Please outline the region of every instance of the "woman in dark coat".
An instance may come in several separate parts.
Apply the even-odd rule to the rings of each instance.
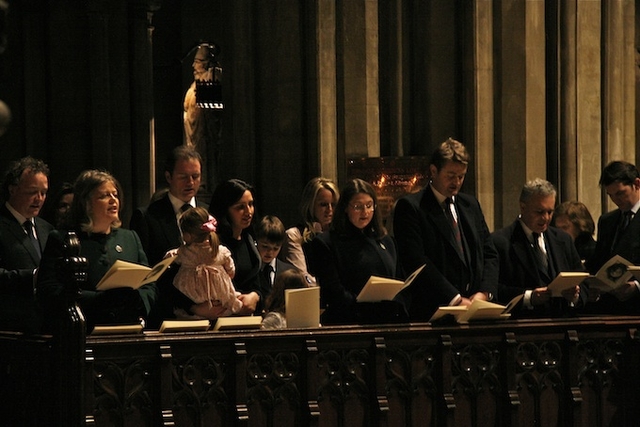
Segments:
[[[381,217],[376,209],[377,197],[374,188],[368,183],[360,179],[352,179],[341,191],[341,196],[336,207],[330,231],[318,235],[309,244],[309,270],[316,278],[321,290],[321,307],[325,308],[322,318],[322,324],[372,323],[390,321],[397,321],[405,317],[403,308],[400,303],[390,302],[378,304],[356,303],[357,296],[372,275],[392,278],[401,277],[395,243],[382,224]]]

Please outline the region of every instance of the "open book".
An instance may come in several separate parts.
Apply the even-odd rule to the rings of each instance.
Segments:
[[[392,300],[401,290],[410,285],[413,281],[425,267],[425,265],[423,265],[417,269],[404,281],[376,276],[371,276],[357,297],[357,302],[377,302],[387,300]]]
[[[163,260],[153,267],[148,267],[140,264],[119,260],[115,262],[103,277],[95,288],[102,291],[114,288],[123,287],[129,287],[136,289],[146,284],[154,282],[164,273],[167,268],[177,257],[171,257]]]
[[[434,322],[450,314],[457,323],[467,323],[471,321],[497,319],[504,319],[510,317],[510,312],[517,303],[523,297],[519,295],[506,306],[482,300],[474,300],[470,306],[440,306],[428,322]]]
[[[285,289],[285,307],[287,324],[287,328],[300,328],[319,327],[320,319],[320,288],[316,286],[307,288],[293,289]]]
[[[556,277],[547,287],[548,290],[551,291],[551,297],[561,297],[563,291],[574,288],[584,281],[585,279],[589,277],[589,274],[585,272],[561,272]]]
[[[602,293],[610,292],[614,290],[630,280],[635,276],[640,276],[640,267],[635,265],[617,254],[601,267],[595,276],[589,276],[588,283],[590,288],[598,289]]]

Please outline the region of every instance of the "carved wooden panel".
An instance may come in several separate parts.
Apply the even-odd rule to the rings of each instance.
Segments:
[[[153,402],[156,397],[153,392],[157,389],[158,374],[157,365],[148,360],[133,359],[121,362],[101,361],[93,364],[93,409],[92,414],[96,426],[120,426],[125,425],[146,426],[153,427],[156,423],[156,414]]]
[[[454,350],[452,368],[452,390],[456,407],[455,412],[455,426],[470,426],[477,427],[497,425],[500,413],[500,403],[504,390],[501,384],[500,371],[501,356],[496,342],[492,345],[486,345],[474,344],[458,347]]]
[[[274,426],[348,427],[355,426],[413,427],[450,426],[607,426],[616,420],[622,425],[633,425],[639,418],[640,398],[637,392],[640,381],[640,340],[637,328],[640,318],[575,319],[514,321],[460,326],[401,325],[374,327],[332,327],[304,330],[240,332],[198,332],[178,334],[143,334],[136,336],[87,337],[82,365],[68,363],[69,369],[56,361],[56,346],[46,342],[22,340],[0,334],[3,426],[17,420],[19,425],[78,425],[74,422],[52,419],[53,407],[66,400],[82,408],[82,424],[90,426]],[[58,373],[51,366],[62,366]]]

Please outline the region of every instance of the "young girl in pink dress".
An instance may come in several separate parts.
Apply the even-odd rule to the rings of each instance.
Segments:
[[[180,268],[173,281],[175,287],[197,304],[208,301],[210,305],[221,305],[227,309],[224,316],[236,313],[242,308],[242,303],[237,297],[240,293],[236,292],[231,280],[235,274],[234,262],[228,248],[220,244],[219,239],[216,233],[217,222],[202,206],[189,209],[179,217],[179,223],[185,243],[178,249],[176,263],[180,263]],[[185,317],[186,313],[176,313],[177,317]]]

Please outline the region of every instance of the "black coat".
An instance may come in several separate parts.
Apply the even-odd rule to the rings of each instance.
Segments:
[[[134,210],[130,223],[130,229],[136,231],[141,241],[150,264],[154,265],[161,261],[168,250],[178,248],[182,243],[181,235],[177,221],[176,214],[167,193],[164,196],[153,202],[147,207]],[[209,206],[197,202],[197,205],[206,208]]]
[[[322,323],[355,323],[365,319],[359,319],[358,307],[356,307],[356,297],[372,275],[394,278],[399,276],[399,269],[396,246],[394,241],[388,234],[380,238],[375,238],[364,233],[352,226],[348,226],[347,232],[343,234],[333,231],[326,232],[317,236],[309,243],[308,254],[309,272],[314,275],[321,290],[321,306],[326,309],[322,317]]]
[[[581,260],[570,235],[555,227],[549,227],[545,233],[548,257],[554,272],[553,278],[541,273],[536,266],[535,253],[518,219],[508,226],[493,233],[492,239],[499,255],[499,285],[498,290],[499,302],[506,304],[514,297],[521,294],[525,291],[547,286],[559,272],[584,271]],[[545,316],[552,314],[548,308],[538,307],[532,315]],[[584,306],[588,295],[586,286],[581,286],[580,307]]]
[[[0,314],[0,327],[7,330],[18,330],[32,332],[38,332],[40,325],[40,321],[34,298],[34,272],[38,267],[40,258],[22,226],[6,207],[3,203],[0,207]],[[49,233],[53,230],[53,226],[41,218],[35,217],[35,226],[42,251],[47,243]]]
[[[586,263],[586,267],[591,274],[596,274],[605,263],[615,255],[619,255],[635,265],[640,265],[640,215],[636,214],[624,232],[613,246],[618,225],[621,220],[622,211],[617,209],[601,216],[598,221],[596,246],[594,254]],[[595,303],[589,305],[589,312],[601,314],[619,314],[640,315],[640,294],[637,294],[626,301],[621,301],[609,294],[605,294]]]
[[[457,244],[448,219],[430,187],[427,187],[420,192],[408,195],[398,200],[394,213],[394,234],[398,246],[400,262],[405,272],[409,274],[424,264],[427,264],[421,275],[421,280],[416,282],[404,293],[409,301],[409,311],[413,320],[428,320],[440,305],[448,305],[458,293],[467,298],[477,292],[497,294],[498,270],[497,254],[494,246],[480,206],[477,200],[471,196],[460,193],[456,197],[456,206],[459,217],[459,222],[464,238],[466,259],[461,258],[456,249]]]

